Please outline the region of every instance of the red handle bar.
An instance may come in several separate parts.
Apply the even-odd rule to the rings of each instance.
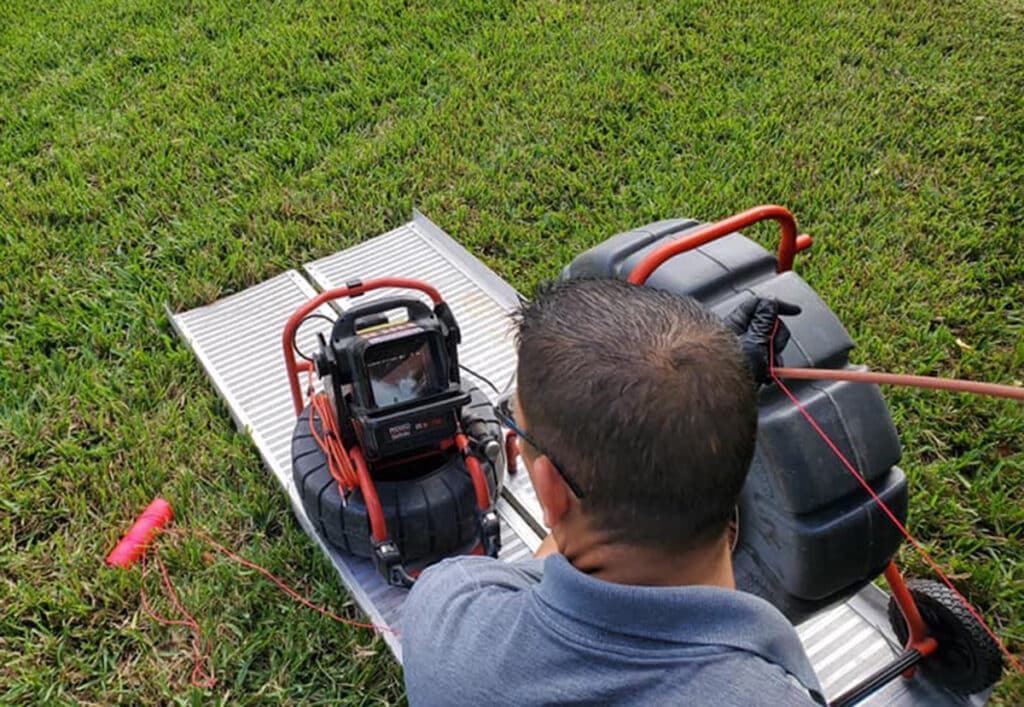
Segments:
[[[400,278],[378,278],[355,285],[332,289],[323,292],[302,305],[288,320],[285,326],[282,338],[285,360],[293,402],[297,416],[304,408],[301,388],[298,376],[299,369],[309,370],[311,365],[307,362],[301,363],[295,360],[292,351],[292,341],[298,327],[306,316],[326,302],[346,297],[353,297],[372,290],[388,287],[393,288],[415,289],[423,292],[429,296],[435,305],[442,303],[441,295],[434,287],[416,280]]]
[[[644,284],[653,271],[671,257],[698,247],[743,228],[765,220],[775,220],[781,225],[781,240],[778,253],[778,272],[784,272],[792,269],[795,253],[811,247],[812,238],[807,234],[798,235],[796,221],[793,215],[785,208],[775,205],[761,205],[717,222],[699,227],[681,238],[658,246],[641,260],[633,270],[628,279],[630,283],[638,285]]]

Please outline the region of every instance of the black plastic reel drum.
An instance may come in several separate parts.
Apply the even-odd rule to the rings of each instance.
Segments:
[[[469,552],[480,542],[478,512],[473,484],[464,459],[457,449],[452,448],[447,454],[393,465],[372,473],[390,537],[397,546],[406,568],[414,571],[450,555]],[[297,419],[292,438],[293,477],[306,514],[322,538],[336,550],[355,556],[373,558],[374,550],[367,508],[362,494],[358,488],[343,502],[336,479],[330,473],[325,454],[311,432],[308,406]],[[478,388],[466,385],[471,402],[462,411],[463,426],[479,430],[482,424],[491,438],[500,439],[501,431],[491,403]],[[504,481],[505,465],[504,451],[479,456],[492,498],[496,498]]]

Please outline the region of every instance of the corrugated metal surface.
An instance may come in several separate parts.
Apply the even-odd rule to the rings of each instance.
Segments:
[[[385,586],[369,563],[334,553],[319,540],[303,512],[291,479],[289,450],[293,418],[280,349],[280,333],[287,317],[316,291],[297,273],[292,271],[211,305],[173,316],[175,327],[193,348],[241,428],[249,431],[267,464],[288,493],[301,524],[328,555],[359,604],[374,623],[391,624],[397,620],[405,592]],[[349,279],[394,276],[420,278],[436,286],[450,303],[462,328],[464,341],[460,350],[463,363],[504,387],[514,372],[515,354],[507,315],[518,303],[516,292],[422,215],[416,213],[413,221],[389,233],[304,266],[319,288],[339,287]],[[868,587],[847,602],[812,618],[796,628],[829,698],[835,697],[888,661],[895,653],[894,641],[885,616],[885,595],[876,587]],[[530,527],[537,527],[540,511],[525,472],[510,477],[498,508],[503,520],[503,558],[511,561],[527,557],[540,540]],[[873,705],[983,705],[984,698],[958,699],[918,679],[898,680],[863,703]],[[300,347],[311,347],[319,323],[314,321],[300,335]],[[385,637],[399,661],[402,655],[396,639]],[[366,298],[391,295],[386,290]]]
[[[798,626],[798,633],[817,672],[825,693],[830,696],[836,696],[851,686],[860,678],[873,672],[893,659],[895,652],[888,642],[880,639],[877,628],[867,621],[863,615],[854,608],[855,603],[847,602],[822,613]]]

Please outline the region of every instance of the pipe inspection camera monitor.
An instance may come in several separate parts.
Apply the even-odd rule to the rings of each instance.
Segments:
[[[438,313],[415,299],[402,298],[380,301],[354,308],[335,322],[329,341],[322,340],[316,364],[337,415],[340,430],[347,444],[357,440],[368,460],[380,460],[421,451],[431,451],[456,434],[459,409],[468,402],[468,395],[461,390],[457,358],[458,329],[446,306]],[[388,314],[402,311],[407,315],[394,322]]]

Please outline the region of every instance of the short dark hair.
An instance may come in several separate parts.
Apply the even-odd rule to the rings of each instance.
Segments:
[[[680,552],[704,545],[724,533],[747,474],[754,450],[757,421],[756,390],[734,334],[696,301],[659,290],[607,279],[575,279],[542,286],[532,302],[524,304],[519,314],[517,394],[531,435],[584,490],[581,509],[615,540]]]

